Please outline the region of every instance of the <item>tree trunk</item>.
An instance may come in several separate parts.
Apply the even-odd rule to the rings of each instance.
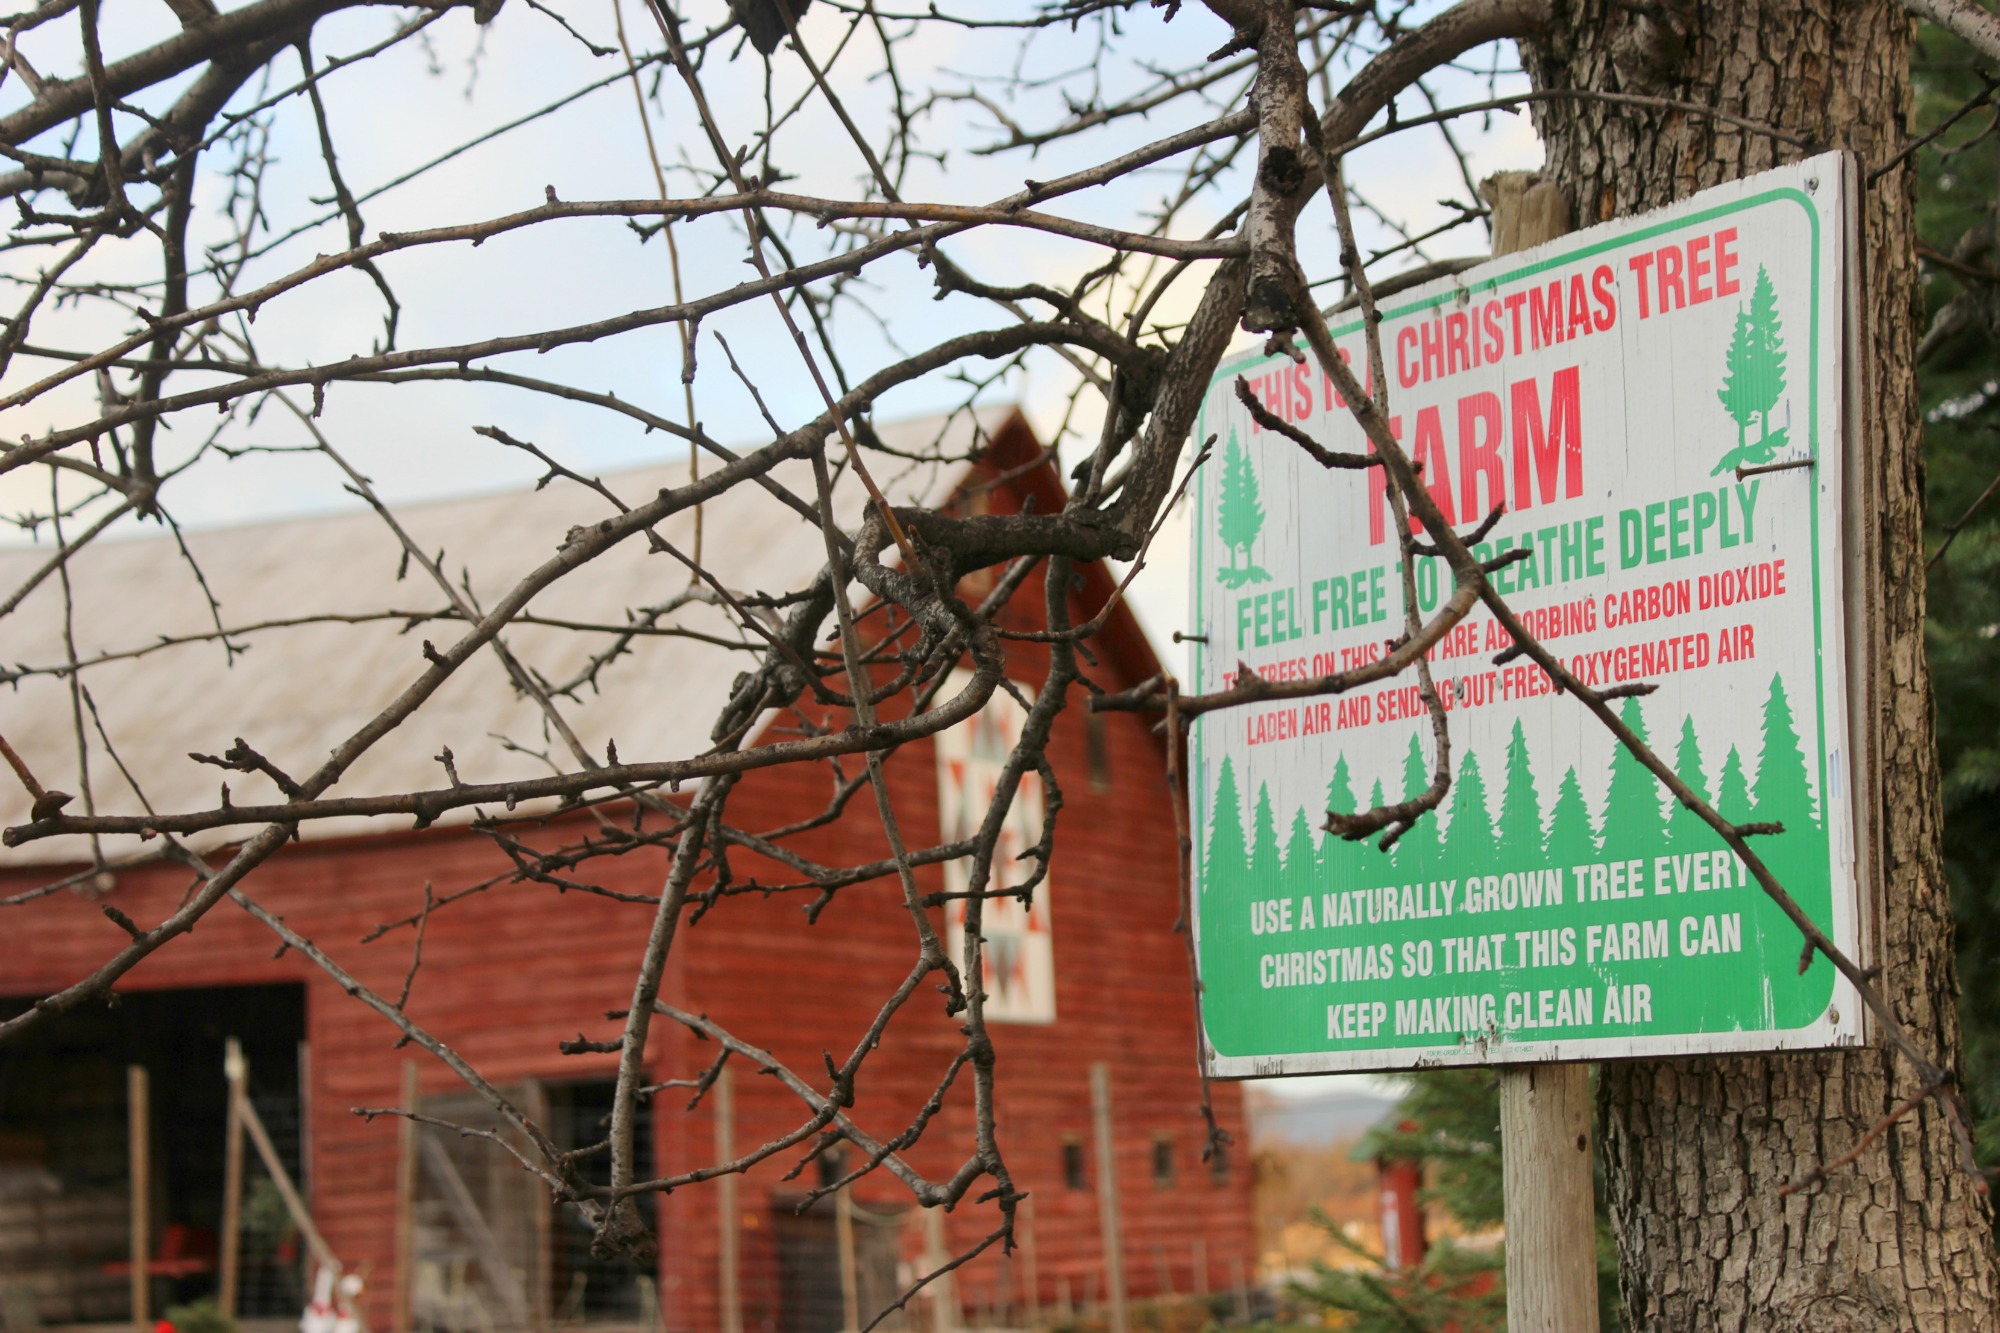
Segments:
[[[1917,1081],[1886,1049],[1850,1053],[1648,1061],[1606,1065],[1600,1083],[1604,1151],[1627,1317],[1634,1330],[1992,1330],[1998,1322],[1990,1208],[1959,1162],[1953,1131],[1934,1102],[1899,1123],[1826,1183],[1783,1199],[1779,1187],[1846,1153]],[[1960,1066],[1950,903],[1940,860],[1938,778],[1924,640],[1925,572],[1921,541],[1923,459],[1912,362],[1918,313],[1911,172],[1903,166],[1866,188],[1867,173],[1900,152],[1908,134],[1910,18],[1888,0],[1662,0],[1559,0],[1546,42],[1523,52],[1538,88],[1630,92],[1711,106],[1859,154],[1863,175],[1864,345],[1874,392],[1862,430],[1879,504],[1879,751],[1886,779],[1878,820],[1887,894],[1878,922],[1883,990],[1903,1021],[1949,1070]],[[1801,150],[1697,114],[1578,100],[1555,100],[1535,112],[1549,158],[1544,173],[1570,192],[1580,226],[1664,204],[1699,189],[1805,155]]]

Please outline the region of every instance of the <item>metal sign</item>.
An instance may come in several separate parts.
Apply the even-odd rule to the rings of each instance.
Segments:
[[[1756,848],[1804,909],[1856,958],[1864,936],[1850,746],[1842,494],[1850,386],[1843,370],[1855,185],[1849,160],[1832,154],[1699,194],[1669,209],[1593,228],[1384,301],[1380,326],[1392,427],[1443,514],[1465,532],[1500,503],[1507,511],[1476,553],[1530,552],[1492,577],[1526,624],[1587,685],[1654,682],[1658,692],[1621,703],[1622,716],[1728,819],[1784,824]],[[1861,1041],[1861,1005],[1823,957],[1800,974],[1801,938],[1718,838],[1525,657],[1495,663],[1511,641],[1480,607],[1429,654],[1447,712],[1455,779],[1449,797],[1386,852],[1321,832],[1324,815],[1406,798],[1429,785],[1435,742],[1413,673],[1338,694],[1207,713],[1191,737],[1198,939],[1209,1067],[1222,1076],[1821,1047]],[[1261,430],[1235,396],[1240,375],[1269,410],[1333,449],[1369,448],[1332,384],[1312,365],[1256,355],[1224,366],[1210,388],[1198,432],[1218,438],[1196,493],[1191,689],[1221,691],[1246,668],[1271,681],[1314,677],[1378,659],[1404,627],[1403,571],[1382,470],[1329,472],[1276,432]],[[1414,574],[1420,613],[1434,613],[1452,587],[1443,559],[1419,557]],[[1335,325],[1337,347],[1365,379],[1366,351],[1358,316]]]

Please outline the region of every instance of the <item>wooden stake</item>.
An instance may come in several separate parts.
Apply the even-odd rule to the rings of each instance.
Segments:
[[[395,1211],[395,1229],[397,1290],[393,1318],[393,1333],[410,1333],[413,1318],[416,1269],[414,1213],[418,1174],[419,1124],[406,1115],[399,1121]],[[405,1060],[402,1065],[401,1106],[408,1113],[419,1111],[419,1089],[418,1066],[414,1060]]]
[[[933,1280],[926,1289],[934,1293],[934,1333],[951,1333],[959,1327],[959,1312],[953,1273],[945,1273]],[[935,1272],[947,1262],[942,1210],[928,1207],[923,1213],[926,1236],[925,1271]]]
[[[1101,1061],[1092,1064],[1090,1074],[1097,1157],[1097,1190],[1109,1312],[1109,1333],[1128,1333],[1125,1279],[1122,1248],[1122,1231],[1118,1209],[1109,1066]]]
[[[1017,1225],[1020,1231],[1020,1242],[1024,1323],[1031,1329],[1039,1324],[1040,1304],[1038,1254],[1035,1226],[1034,1200],[1031,1196],[1021,1201],[1017,1209]]]
[[[237,1090],[238,1112],[265,1167],[287,1208],[289,1215],[317,1261],[337,1273],[341,1271],[338,1261],[315,1225],[276,1148],[246,1092],[241,1087]]]
[[[1591,1103],[1588,1065],[1562,1064],[1502,1068],[1499,1075],[1504,1184],[1508,1326],[1511,1333],[1599,1333],[1590,1141]]]
[[[855,1333],[859,1329],[858,1270],[856,1256],[852,1197],[849,1188],[843,1187],[835,1192],[835,1217],[843,1316],[842,1333]]]
[[[717,1179],[719,1243],[718,1290],[720,1310],[720,1333],[743,1333],[740,1287],[738,1176],[730,1172]],[[720,1071],[712,1092],[715,1115],[715,1149],[717,1162],[733,1162],[733,1076],[731,1067],[725,1064]]]
[[[238,1108],[239,1092],[247,1074],[239,1041],[232,1036],[225,1042],[224,1067],[228,1103],[226,1112],[223,1208],[218,1260],[218,1304],[224,1316],[233,1319],[237,1313],[240,1279],[240,1237],[243,1170],[244,1129]],[[408,1333],[407,1329],[399,1329],[397,1333]]]
[[[535,1189],[530,1206],[534,1237],[534,1256],[528,1276],[528,1310],[534,1333],[545,1333],[553,1327],[552,1293],[557,1206],[545,1190]],[[532,1123],[545,1126],[551,1123],[547,1090],[540,1078],[528,1077],[520,1083],[521,1108]],[[639,1279],[642,1322],[648,1333],[659,1333],[658,1306],[658,1267]],[[525,1138],[516,1139],[516,1147],[526,1147]],[[518,1132],[510,1130],[509,1137],[514,1139]]]
[[[132,1321],[136,1333],[147,1333],[149,1326],[149,1265],[151,1250],[150,1221],[150,1124],[148,1071],[143,1065],[128,1065],[128,1152],[130,1187],[130,1298]]]

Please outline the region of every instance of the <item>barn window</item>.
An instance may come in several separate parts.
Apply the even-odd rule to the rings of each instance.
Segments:
[[[820,1188],[830,1188],[847,1172],[845,1145],[836,1144],[829,1147],[819,1153],[817,1159],[818,1177]]]
[[[561,1205],[548,1223],[537,1216],[548,1195],[529,1180],[524,1191],[512,1181],[522,1174],[486,1143],[468,1141],[482,1151],[476,1170],[521,1202],[512,1206],[497,1195],[489,1222],[504,1235],[519,1235],[518,1243],[537,1259],[522,1268],[529,1277],[529,1326],[644,1323],[657,1318],[654,1280],[644,1267],[626,1258],[600,1258],[592,1251],[593,1226],[574,1203]],[[609,1132],[615,1083],[609,1080],[527,1085],[524,1092],[527,1108],[544,1107],[550,1135],[561,1150],[575,1152],[604,1141]],[[653,1107],[648,1099],[637,1102],[634,1135],[634,1169],[643,1179],[653,1174]],[[577,1169],[596,1185],[609,1183],[608,1154],[594,1153],[578,1160]],[[646,1194],[636,1200],[641,1216],[657,1235],[657,1195]],[[444,1268],[448,1290],[451,1267]],[[434,1322],[450,1327],[440,1315]]]
[[[1230,1161],[1226,1144],[1217,1140],[1212,1144],[1208,1161],[1210,1178],[1213,1185],[1220,1187],[1228,1183],[1230,1175]]]
[[[1051,882],[1045,879],[1025,902],[1014,896],[987,900],[980,931],[985,940],[985,1018],[990,1022],[1047,1024],[1057,1017],[1052,937]],[[984,824],[1009,760],[1022,737],[1028,713],[1009,692],[996,689],[980,712],[935,736],[941,834],[945,843],[970,839]],[[992,850],[987,883],[989,892],[1023,888],[1040,867],[1030,852],[1042,843],[1045,794],[1038,772],[1022,773]],[[955,895],[946,905],[947,947],[950,957],[961,957],[965,946],[966,898],[973,878],[970,856],[945,863],[945,888]],[[958,669],[948,678],[947,691],[955,694],[971,685],[972,673]]]
[[[1154,1139],[1152,1146],[1152,1173],[1154,1186],[1161,1189],[1172,1188],[1176,1179],[1176,1168],[1173,1142],[1170,1138],[1162,1136]]]
[[[1086,750],[1088,778],[1091,791],[1098,794],[1110,792],[1112,785],[1110,750],[1106,718],[1104,714],[1086,710],[1084,714],[1086,730]]]
[[[1084,1190],[1088,1186],[1083,1144],[1074,1140],[1065,1140],[1061,1146],[1063,1174],[1066,1188],[1074,1190]]]
[[[552,1206],[546,1189],[518,1166],[514,1154],[533,1151],[523,1135],[475,1093],[456,1091],[421,1098],[425,1115],[476,1131],[471,1136],[428,1123],[417,1129],[412,1301],[415,1327],[436,1330],[486,1329],[499,1333],[598,1325],[648,1326],[658,1319],[655,1277],[644,1267],[627,1258],[601,1258],[593,1252],[594,1225],[574,1201]],[[530,1079],[501,1087],[504,1096],[546,1131],[557,1149],[573,1155],[574,1168],[588,1185],[607,1185],[610,1159],[601,1147],[609,1132],[615,1084],[609,1079],[554,1083]],[[653,1174],[653,1107],[641,1098],[634,1127],[634,1169],[643,1179]],[[648,1228],[658,1229],[658,1195],[642,1194],[634,1203]]]

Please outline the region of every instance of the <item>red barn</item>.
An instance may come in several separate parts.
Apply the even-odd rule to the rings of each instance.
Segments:
[[[876,1175],[800,1214],[803,1190],[840,1164],[784,1153],[724,1186],[710,1182],[654,1200],[662,1250],[655,1274],[589,1256],[587,1227],[490,1142],[354,1111],[404,1105],[404,1078],[415,1078],[425,1113],[476,1125],[483,1111],[459,1079],[238,905],[227,902],[117,982],[117,1005],[91,1004],[0,1051],[0,1324],[82,1323],[130,1317],[130,1066],[145,1068],[146,1222],[152,1308],[214,1290],[224,1207],[227,1039],[246,1053],[250,1106],[334,1256],[365,1274],[372,1327],[507,1330],[590,1323],[687,1329],[834,1330],[850,1293],[864,1321],[933,1257],[974,1245],[997,1220],[990,1203],[927,1216],[896,1183]],[[1025,1321],[1108,1300],[1115,1268],[1133,1299],[1242,1292],[1253,1257],[1247,1153],[1203,1163],[1194,1009],[1177,913],[1175,841],[1160,740],[1140,718],[1069,709],[1050,749],[1065,800],[1052,872],[1033,913],[994,920],[997,1090],[1001,1147],[1029,1202],[1016,1255],[988,1253],[912,1304],[905,1327]],[[373,513],[197,533],[90,547],[67,566],[80,691],[72,694],[59,581],[46,578],[12,618],[0,732],[49,786],[89,792],[98,811],[199,810],[226,777],[239,804],[279,798],[263,778],[196,764],[242,737],[282,768],[307,771],[408,682],[443,597],[405,570],[402,549]],[[615,1036],[667,863],[657,846],[591,861],[571,891],[522,880],[464,813],[419,833],[407,817],[322,823],[247,878],[242,891],[345,969],[472,1063],[567,1147],[599,1139],[615,1056],[562,1053],[562,1040]],[[840,889],[809,924],[804,892],[730,895],[682,925],[664,993],[811,1076],[847,1052],[915,954],[894,877]],[[521,622],[507,644],[553,687],[584,682],[570,716],[584,745],[649,756],[696,753],[737,669],[739,629],[713,603],[679,597],[687,572],[630,540],[530,611],[625,636]],[[106,841],[102,871],[75,839],[25,843],[0,864],[0,1018],[88,975],[125,941],[105,906],[150,926],[184,901],[190,870]],[[542,772],[556,738],[487,653],[331,793],[437,787],[442,746],[468,782]],[[488,597],[607,510],[600,495],[557,486],[399,510],[414,545]],[[1021,416],[1010,410],[883,428],[891,446],[970,461],[911,465],[891,493],[999,512],[1060,504],[1060,481]],[[660,1175],[773,1139],[805,1118],[800,1101],[737,1060],[727,1091],[686,1112],[683,1088],[654,1098],[642,1148]],[[741,488],[702,514],[706,562],[744,590],[792,588],[822,563],[818,536],[769,489]],[[901,1012],[863,1072],[855,1116],[885,1136],[909,1122],[963,1041],[932,1001]],[[888,776],[912,838],[932,842],[1010,719],[1001,695],[977,720],[891,758]],[[300,1237],[253,1144],[240,1214],[238,1304],[246,1317],[298,1310]],[[783,766],[747,776],[728,808],[732,827],[776,830],[827,806],[826,770]],[[829,866],[882,857],[885,834],[866,800],[786,845]],[[1135,622],[1120,606],[1094,644],[1093,680],[1116,691],[1159,669]],[[908,1157],[935,1179],[964,1158],[972,1112],[961,1082]],[[653,1026],[647,1071],[661,1081],[696,1077],[714,1053],[664,1021]],[[680,465],[604,478],[612,491],[640,498],[684,478]],[[740,848],[731,861],[738,881],[781,886],[799,875]],[[591,826],[571,813],[520,835],[538,847],[579,839]],[[203,629],[290,620],[233,654]],[[1072,597],[1079,621],[1103,606],[1112,582],[1092,567]],[[0,578],[17,588],[47,556],[0,553]],[[1015,643],[1009,674],[1033,688],[1043,650]],[[1216,1086],[1218,1119],[1243,1143],[1238,1089]],[[10,783],[0,801],[5,825],[27,820],[27,796]],[[844,480],[835,505],[851,531],[861,496]],[[683,513],[661,530],[685,550],[696,519]],[[1119,1255],[1106,1255],[1106,1198],[1118,1215]],[[927,866],[924,889],[944,889],[949,867]]]

